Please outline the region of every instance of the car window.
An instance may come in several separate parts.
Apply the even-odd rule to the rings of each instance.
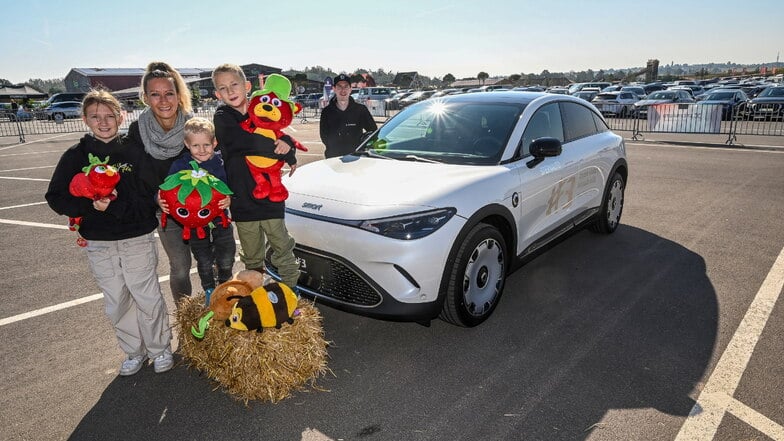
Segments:
[[[571,102],[561,102],[561,108],[563,115],[563,120],[565,143],[588,136],[592,135],[598,132],[597,126],[594,117],[595,114],[588,108],[579,104]]]
[[[395,159],[406,159],[412,155],[445,163],[486,165],[498,163],[513,129],[523,109],[523,105],[500,103],[454,103],[434,102],[430,105],[421,105],[409,107],[383,125],[366,143],[366,147],[373,149],[375,154],[380,154]]]
[[[522,137],[520,147],[520,156],[524,157],[530,154],[530,146],[531,142],[538,138],[545,137],[550,137],[558,139],[562,142],[564,141],[564,136],[560,110],[557,103],[550,103],[537,110],[532,116],[527,125]]]

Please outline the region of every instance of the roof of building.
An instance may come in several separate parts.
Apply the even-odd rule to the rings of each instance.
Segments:
[[[13,99],[18,98],[22,99],[27,98],[43,98],[47,97],[47,93],[38,90],[26,84],[20,85],[12,85],[0,86],[0,98]]]

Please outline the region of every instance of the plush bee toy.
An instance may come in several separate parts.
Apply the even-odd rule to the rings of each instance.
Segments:
[[[257,288],[248,296],[231,296],[226,299],[238,298],[232,309],[231,314],[225,322],[226,326],[243,331],[253,330],[261,333],[264,328],[275,328],[280,329],[283,323],[293,323],[293,317],[295,313],[298,301],[296,294],[285,284],[275,282]]]

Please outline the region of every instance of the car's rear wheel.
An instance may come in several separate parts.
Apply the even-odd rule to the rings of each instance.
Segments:
[[[600,211],[596,220],[591,226],[591,230],[600,233],[608,234],[614,232],[617,228],[619,224],[622,212],[624,199],[625,183],[623,176],[619,173],[615,171],[607,186]]]
[[[448,274],[448,284],[440,319],[459,326],[472,327],[480,324],[490,316],[498,303],[504,287],[506,272],[506,246],[504,238],[496,228],[488,224],[480,223],[473,228],[459,246],[457,253]]]

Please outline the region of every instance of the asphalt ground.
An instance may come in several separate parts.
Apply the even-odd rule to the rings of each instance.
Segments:
[[[150,366],[131,378],[116,376],[122,354],[104,314],[101,296],[65,219],[50,210],[42,198],[57,160],[79,135],[30,136],[23,145],[12,138],[0,138],[0,257],[5,264],[0,281],[0,370],[2,377],[0,405],[1,440],[170,440],[174,439],[295,440],[751,440],[784,439],[784,342],[784,305],[779,301],[784,274],[782,214],[784,210],[784,139],[758,140],[730,148],[690,135],[688,140],[627,141],[630,173],[621,227],[610,237],[580,231],[511,275],[496,313],[480,327],[464,330],[436,320],[429,326],[373,320],[320,306],[329,347],[329,374],[317,381],[318,389],[308,388],[276,404],[253,402],[246,405],[227,395],[175,354],[177,365],[168,373],[156,375]],[[321,158],[316,122],[292,125],[289,132],[312,150],[299,156],[301,164]],[[158,271],[171,310],[166,258],[161,248]]]

